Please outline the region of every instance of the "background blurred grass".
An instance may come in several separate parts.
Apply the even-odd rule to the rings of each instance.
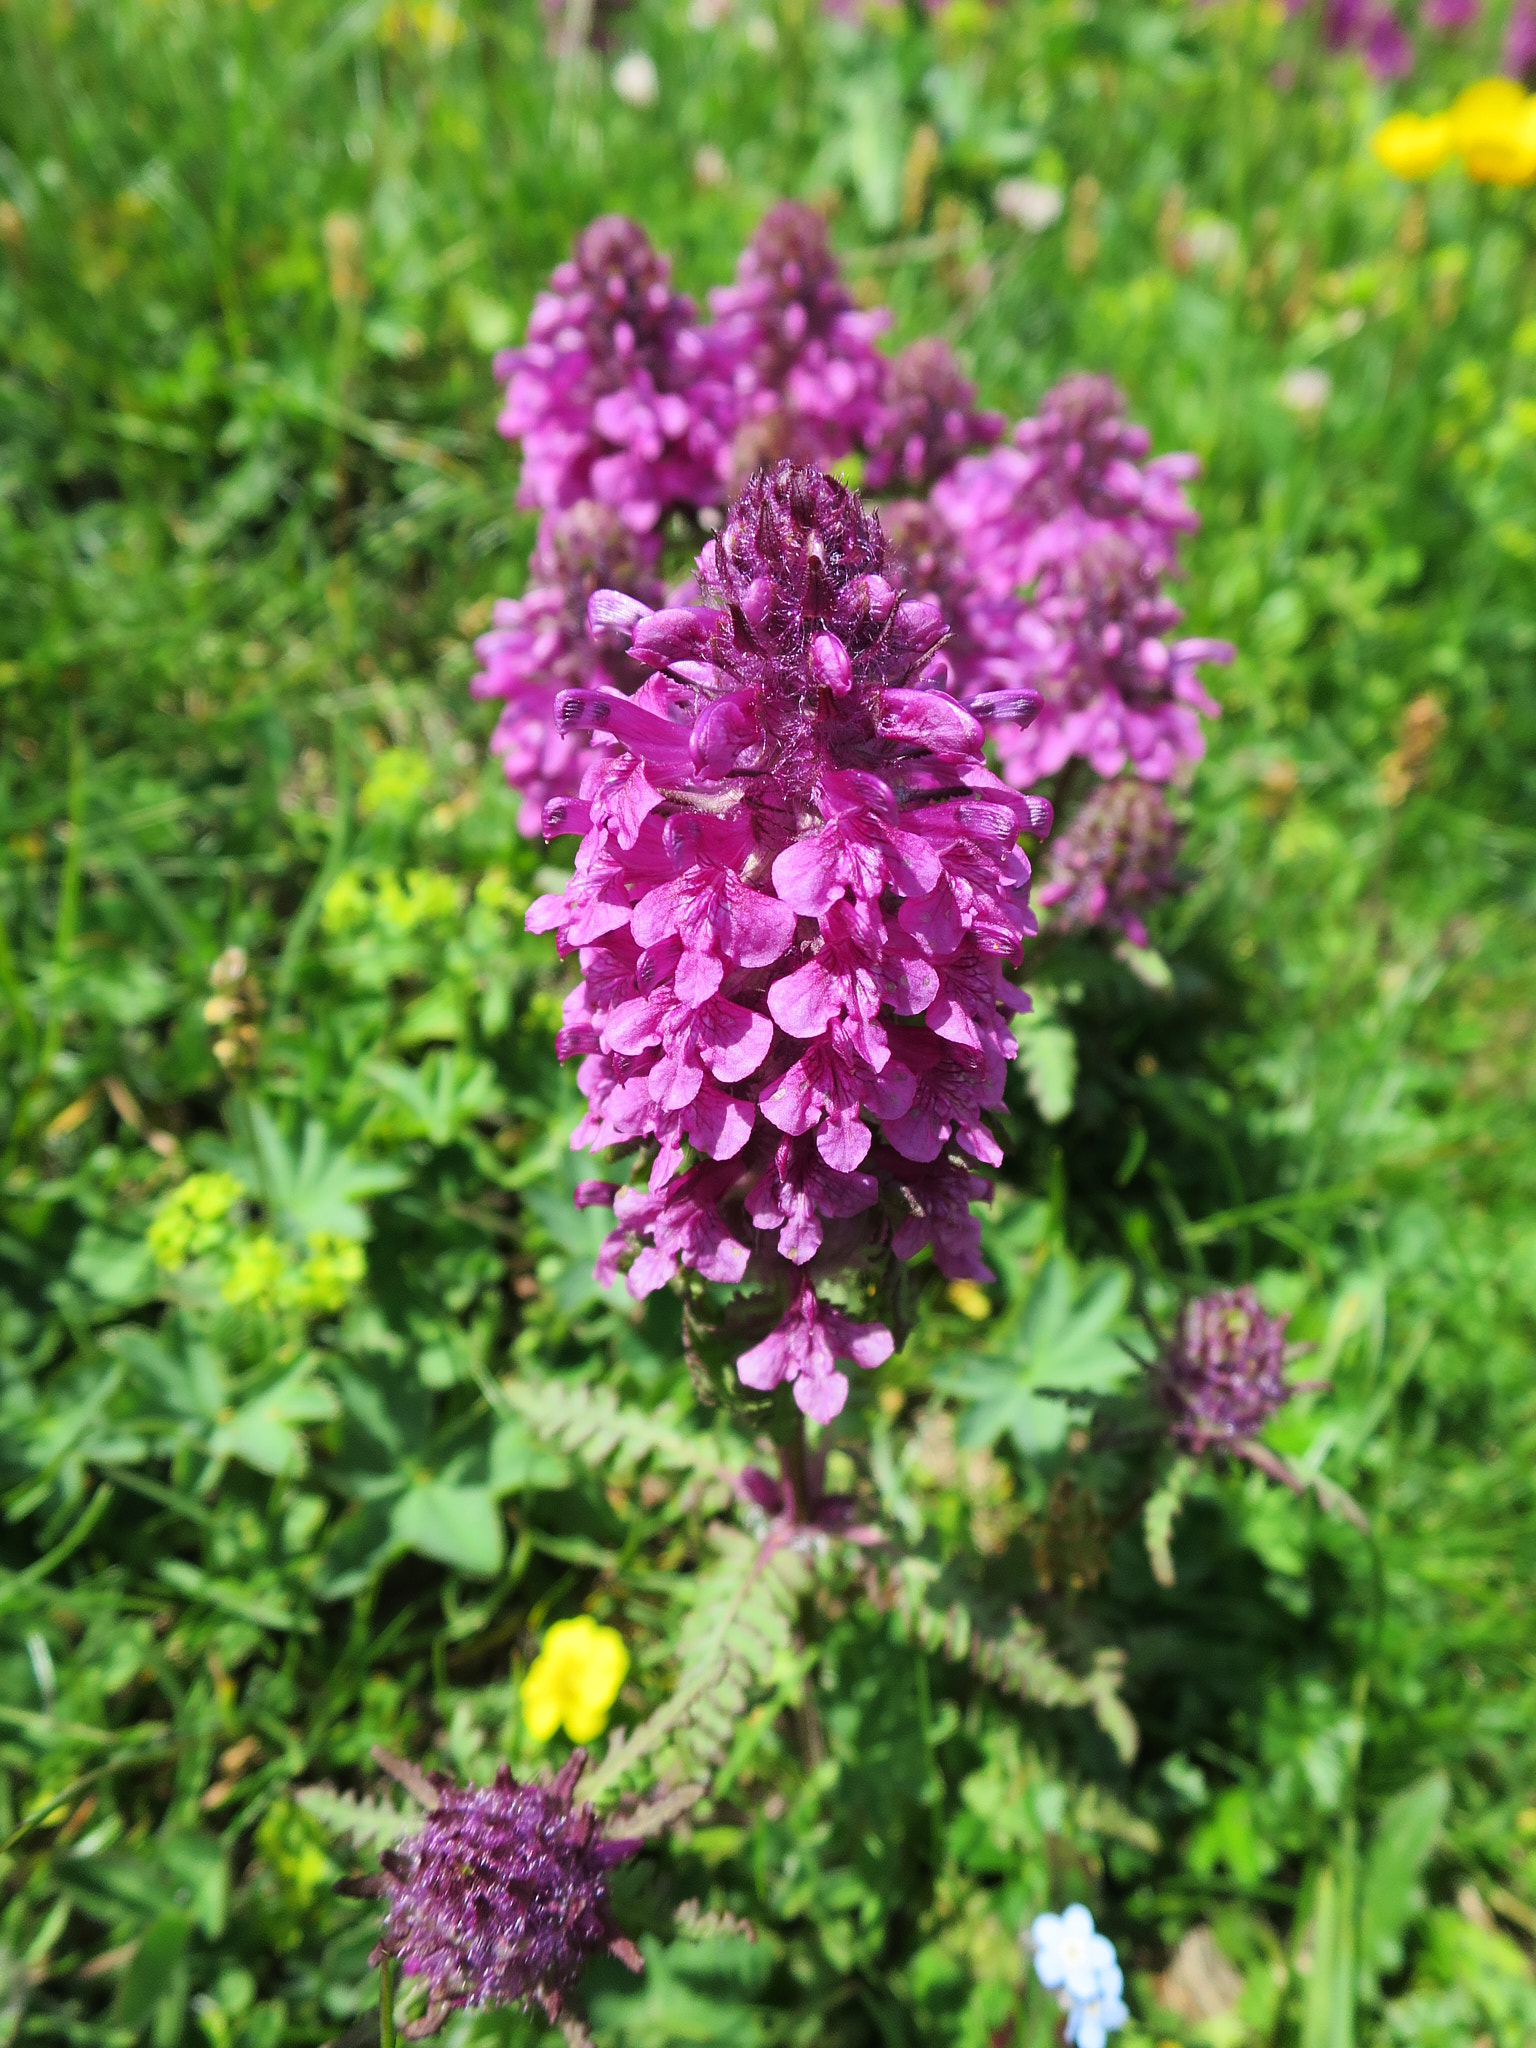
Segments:
[[[369,1914],[329,1895],[346,1857],[291,1794],[358,1770],[373,1740],[470,1769],[531,1756],[509,1678],[550,1612],[583,1597],[660,1643],[707,1507],[652,1462],[605,1480],[534,1439],[496,1390],[507,1359],[598,1368],[633,1402],[670,1415],[680,1376],[664,1303],[638,1321],[594,1289],[563,1148],[573,1092],[552,1061],[559,972],[520,920],[545,854],[518,843],[465,686],[490,597],[518,588],[529,541],[488,369],[576,228],[599,209],[634,211],[701,293],[775,196],[824,196],[859,288],[963,348],[989,401],[1020,412],[1067,367],[1110,370],[1156,438],[1206,459],[1189,617],[1240,647],[1193,807],[1199,881],[1158,934],[1177,979],[1160,997],[1087,950],[1049,970],[1080,1059],[1075,1108],[1049,1127],[1019,1098],[1008,1178],[1050,1209],[1014,1208],[1016,1264],[1047,1236],[1141,1273],[1261,1274],[1337,1387],[1284,1420],[1276,1440],[1369,1506],[1369,1541],[1239,1474],[1205,1481],[1183,1524],[1177,1589],[1153,1588],[1133,1525],[1112,1538],[1097,1591],[1036,1595],[1067,1643],[1122,1642],[1144,1748],[1128,1771],[1090,1728],[994,1710],[868,1622],[827,1620],[836,1785],[803,1769],[770,1716],[735,1786],[626,1906],[653,1959],[645,1987],[599,2006],[611,2041],[986,2041],[1014,1998],[1008,1891],[1104,1876],[1150,2038],[1515,2044],[1536,2037],[1530,1354],[1536,1295],[1531,1131],[1536,305],[1529,195],[1390,185],[1361,146],[1379,107],[1360,79],[1261,8],[1030,3],[837,25],[808,8],[642,4],[608,20],[613,50],[651,53],[660,103],[623,105],[604,57],[556,71],[534,6],[11,0],[0,11],[0,762],[3,1195],[0,1199],[0,2039],[268,2048],[367,2027]],[[235,1307],[156,1275],[145,1228],[189,1165],[236,1174],[246,1242],[368,1238],[366,1281],[340,1309]],[[1161,2005],[1150,1977],[1198,1922],[1212,1922],[1245,1987],[1224,2018]],[[202,1013],[211,962],[246,948],[248,1047],[221,1067]],[[1050,1467],[1020,1480],[1038,1557],[1082,1538]],[[764,1943],[674,1938],[670,1906],[691,1894],[761,1921]],[[1026,233],[998,187],[1022,176],[1061,190],[1060,222]],[[974,1515],[970,1477],[939,1462],[925,1513]],[[940,1302],[899,1384],[965,1335]],[[1327,401],[1298,415],[1281,379],[1322,369]],[[1431,98],[1479,69],[1455,47],[1424,82]],[[1364,1917],[1340,1911],[1363,1857]],[[510,2017],[460,2031],[532,2037]]]

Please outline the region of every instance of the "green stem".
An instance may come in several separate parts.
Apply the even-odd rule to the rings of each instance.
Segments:
[[[379,2005],[380,2023],[380,2048],[396,2048],[396,2033],[394,2011],[394,1958],[386,1956],[381,1960]]]

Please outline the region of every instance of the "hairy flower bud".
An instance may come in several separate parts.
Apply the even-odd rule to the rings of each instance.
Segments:
[[[927,1243],[949,1277],[986,1277],[969,1203],[987,1190],[971,1162],[997,1165],[1002,1154],[987,1124],[1015,1046],[1006,1016],[1023,1002],[1004,976],[1034,928],[1020,832],[1048,830],[1050,806],[1019,795],[985,767],[983,726],[935,682],[944,617],[932,599],[899,600],[882,531],[853,494],[818,470],[786,464],[751,481],[697,564],[703,606],[657,613],[636,627],[632,651],[652,672],[632,698],[601,688],[565,692],[557,708],[563,728],[609,734],[564,822],[584,834],[570,885],[530,909],[529,929],[553,929],[582,962],[562,1038],[589,1106],[572,1144],[640,1151],[648,1181],[620,1190],[600,1271],[642,1296],[682,1272],[753,1288],[761,1336],[737,1360],[742,1382],[761,1392],[787,1380],[804,1412],[826,1422],[847,1399],[839,1360],[874,1367],[894,1346],[889,1329],[844,1311],[870,1299],[870,1282]]]
[[[382,1877],[345,1886],[346,1890],[381,1893],[386,1901],[385,1925],[371,1961],[394,1956],[408,1976],[423,1976],[429,1985],[429,2012],[411,2033],[431,2032],[452,2008],[537,2003],[553,2020],[591,1957],[606,1951],[638,1970],[642,1959],[614,1924],[608,1902],[608,1873],[639,1850],[639,1841],[604,1839],[591,1806],[573,1807],[572,1797],[586,1754],[578,1748],[549,1787],[517,1783],[503,1764],[491,1785],[461,1787],[441,1772],[422,1773],[377,1754],[431,1804],[420,1830],[382,1854]]]
[[[914,491],[926,490],[972,449],[988,447],[1000,439],[1005,423],[1002,414],[975,409],[976,392],[947,344],[936,337],[916,341],[896,356],[890,367],[886,397],[869,430],[864,482],[872,491],[898,487]]]
[[[1215,1292],[1188,1303],[1163,1365],[1160,1392],[1173,1418],[1172,1435],[1184,1449],[1194,1454],[1254,1438],[1293,1391],[1284,1378],[1286,1317],[1264,1312],[1251,1287]]]

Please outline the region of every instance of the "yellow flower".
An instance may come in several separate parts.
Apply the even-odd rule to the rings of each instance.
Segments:
[[[1448,115],[1454,146],[1469,174],[1477,181],[1503,185],[1524,185],[1536,181],[1536,108],[1514,80],[1492,77],[1468,87],[1453,104]]]
[[[546,1633],[540,1653],[523,1679],[520,1691],[523,1723],[536,1741],[547,1742],[562,1725],[572,1742],[589,1742],[602,1733],[629,1666],[628,1652],[619,1632],[584,1615],[554,1624]]]
[[[1378,161],[1392,174],[1403,179],[1415,180],[1425,178],[1448,162],[1455,150],[1451,119],[1445,114],[1426,117],[1406,112],[1393,115],[1379,127],[1372,139],[1371,148]]]

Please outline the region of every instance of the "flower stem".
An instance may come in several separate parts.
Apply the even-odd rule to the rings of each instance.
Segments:
[[[396,2048],[396,2032],[394,2012],[394,1983],[395,1959],[386,1955],[381,1961],[379,2006],[380,2018],[380,2048]]]
[[[794,1410],[791,1430],[779,1444],[781,1473],[792,1512],[792,1521],[797,1525],[808,1525],[812,1518],[806,1467],[804,1420],[799,1411]]]

